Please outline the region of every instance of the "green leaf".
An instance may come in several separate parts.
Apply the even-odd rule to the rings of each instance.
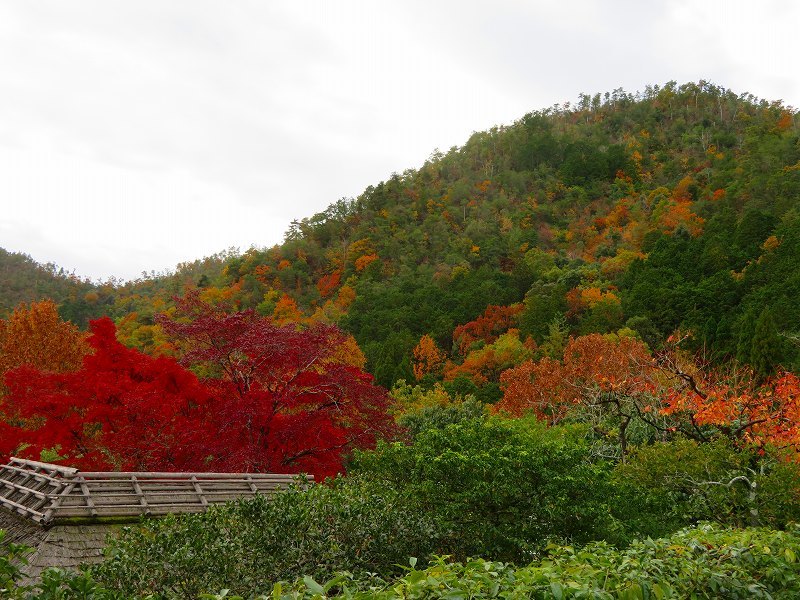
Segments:
[[[303,581],[308,589],[315,594],[324,595],[325,593],[323,586],[318,583],[311,577],[307,575],[303,577]]]
[[[654,583],[651,587],[652,593],[656,600],[662,600],[668,597],[669,592],[669,588],[664,584],[658,583]]]
[[[272,592],[272,596],[273,600],[280,600],[282,593],[282,583],[278,582],[274,584]]]
[[[556,600],[562,600],[564,597],[564,592],[563,588],[560,583],[552,582],[550,585],[551,592]]]

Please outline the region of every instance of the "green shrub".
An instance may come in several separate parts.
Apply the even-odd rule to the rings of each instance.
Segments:
[[[347,599],[360,600],[501,598],[506,599],[571,599],[583,598],[632,600],[669,599],[752,599],[790,600],[800,596],[800,529],[795,525],[784,531],[754,528],[737,530],[707,523],[657,540],[647,539],[636,541],[622,551],[602,542],[589,544],[579,549],[569,546],[550,545],[541,559],[522,567],[480,559],[458,562],[439,556],[425,569],[415,570],[416,559],[411,559],[412,566],[399,576],[383,579],[371,574],[339,573],[329,578],[307,575],[272,584],[267,577],[254,582],[254,589],[245,591],[244,595],[264,600],[304,600]],[[118,600],[134,598],[203,598],[207,600],[238,599],[229,592],[237,588],[227,585],[218,587],[222,592],[215,594],[197,594],[185,589],[151,587],[143,589],[126,588],[123,581],[106,588],[93,579],[91,573],[68,573],[54,569],[46,572],[40,584],[30,588],[6,587],[0,597],[16,599],[28,598],[42,600]],[[0,558],[9,556],[0,549]]]
[[[667,509],[676,521],[695,522],[706,520],[737,526],[758,525],[782,528],[792,521],[800,520],[800,499],[796,491],[800,488],[800,467],[796,462],[784,460],[761,451],[736,449],[725,438],[702,444],[686,439],[678,439],[671,442],[662,442],[637,449],[626,464],[619,465],[616,470],[617,482],[627,484],[650,496],[668,498]]]
[[[398,571],[397,564],[406,564],[409,555],[427,556],[438,548],[438,528],[427,514],[409,510],[404,495],[375,483],[349,478],[304,490],[295,488],[266,499],[262,497],[214,508],[203,514],[174,516],[145,523],[143,527],[127,529],[109,550],[110,558],[92,571],[98,580],[111,589],[142,594],[154,589],[170,597],[193,598],[202,593],[228,587],[245,596],[254,593],[265,581],[290,580],[302,575],[325,579],[341,569],[358,573],[379,572],[387,575]]]
[[[27,546],[6,541],[6,532],[0,528],[0,599],[17,600],[27,599],[46,600],[122,600],[125,595],[104,588],[95,581],[90,574],[51,568],[44,571],[38,584],[22,585],[22,569],[27,563],[27,557],[34,549]]]
[[[398,418],[398,424],[406,429],[411,440],[415,440],[423,431],[441,428],[464,421],[480,418],[485,414],[486,410],[484,403],[469,395],[463,402],[443,405],[436,405],[424,406],[419,409],[405,413]]]
[[[23,597],[20,595],[15,596],[14,593],[18,594],[17,583],[21,578],[21,573],[20,568],[26,564],[26,556],[33,550],[23,545],[16,544],[6,541],[6,532],[0,528],[0,598],[6,598]]]
[[[693,491],[671,487],[672,477],[728,476],[731,465],[749,469],[751,456],[717,444],[699,446],[684,442],[642,448],[624,467],[594,457],[585,426],[546,427],[535,420],[480,418],[420,431],[413,445],[383,444],[375,451],[354,455],[351,476],[308,489],[293,488],[268,500],[260,498],[213,509],[206,514],[171,517],[128,530],[110,549],[110,559],[92,572],[100,583],[117,592],[144,594],[153,589],[168,597],[193,598],[202,593],[226,588],[247,596],[263,590],[264,581],[292,581],[305,575],[321,582],[344,570],[363,583],[365,573],[385,578],[396,576],[411,555],[425,562],[433,555],[447,555],[458,561],[481,557],[523,565],[539,558],[550,544],[588,545],[587,549],[570,552],[614,556],[634,538],[662,537],[700,516],[715,516],[734,524],[748,506],[748,487],[718,486]],[[776,462],[772,471],[759,472],[759,491],[766,505],[759,514],[782,527],[798,502],[792,493],[797,487]],[[646,548],[647,541],[633,548]]]
[[[546,427],[535,420],[476,419],[420,432],[413,445],[397,443],[380,445],[376,451],[359,453],[352,459],[351,472],[401,491],[418,511],[428,514],[444,529],[446,543],[442,551],[459,559],[469,556],[485,556],[517,562],[527,562],[549,541],[558,540],[582,543],[597,539],[626,544],[632,534],[614,514],[613,505],[627,501],[618,496],[625,489],[613,485],[611,463],[592,460],[583,427]]]
[[[493,598],[514,599],[564,599],[591,598],[603,600],[719,599],[757,599],[789,600],[800,596],[800,564],[796,561],[800,550],[800,537],[796,528],[786,533],[763,529],[730,530],[708,524],[679,532],[667,538],[638,541],[622,552],[604,543],[595,543],[578,550],[572,547],[552,546],[545,557],[529,566],[517,568],[506,563],[475,560],[454,563],[441,559],[424,570],[411,569],[403,576],[390,581],[358,580],[346,574],[321,584],[310,578],[299,579],[290,585],[284,583],[273,585],[271,598],[289,599],[336,598],[388,600]]]

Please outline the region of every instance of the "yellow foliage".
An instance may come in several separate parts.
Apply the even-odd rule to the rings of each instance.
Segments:
[[[366,363],[366,358],[353,336],[348,336],[346,340],[336,348],[332,354],[325,362],[327,363],[342,364],[355,367],[364,370]]]
[[[278,325],[282,325],[295,323],[299,323],[303,321],[303,316],[299,309],[294,299],[289,296],[284,294],[276,304],[272,317],[274,322]]]

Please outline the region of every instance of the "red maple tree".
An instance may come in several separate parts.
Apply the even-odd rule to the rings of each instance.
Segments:
[[[110,319],[104,318],[91,322],[91,335],[87,340],[93,351],[85,357],[80,370],[64,373],[53,373],[26,366],[10,370],[5,379],[8,390],[5,410],[8,421],[0,450],[4,455],[12,452],[38,460],[43,451],[55,452],[69,464],[87,469],[200,470],[203,466],[203,454],[198,452],[210,433],[204,420],[210,396],[195,376],[168,357],[154,358],[120,344],[116,338],[116,328]]]
[[[385,390],[373,384],[371,376],[339,349],[350,346],[351,338],[333,325],[316,323],[303,330],[292,324],[280,325],[251,311],[228,312],[223,308],[209,306],[191,294],[179,301],[176,318],[162,318],[160,322],[167,332],[182,344],[185,352],[181,362],[202,375],[205,384],[214,398],[214,412],[220,426],[211,451],[216,461],[230,471],[309,472],[319,476],[332,475],[342,470],[342,459],[351,448],[372,446],[378,437],[389,434],[394,428],[387,412],[388,398]]]

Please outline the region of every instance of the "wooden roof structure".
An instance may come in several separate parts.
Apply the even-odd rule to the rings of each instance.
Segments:
[[[6,465],[0,466],[0,528],[7,531],[6,541],[32,546],[36,549],[23,571],[30,580],[35,580],[46,567],[74,568],[82,564],[100,562],[107,536],[118,531],[121,524],[135,522],[144,517],[158,517],[173,513],[193,513],[206,511],[211,506],[229,501],[260,495],[270,495],[296,481],[298,476],[283,474],[238,473],[89,472],[53,464],[12,457]],[[313,482],[313,476],[304,481]]]
[[[269,495],[295,481],[297,476],[284,474],[238,473],[86,472],[63,466],[12,457],[8,463],[0,468],[0,506],[44,526],[60,522],[84,522],[136,520],[142,516],[161,516],[172,513],[202,512],[212,505],[260,494]]]

